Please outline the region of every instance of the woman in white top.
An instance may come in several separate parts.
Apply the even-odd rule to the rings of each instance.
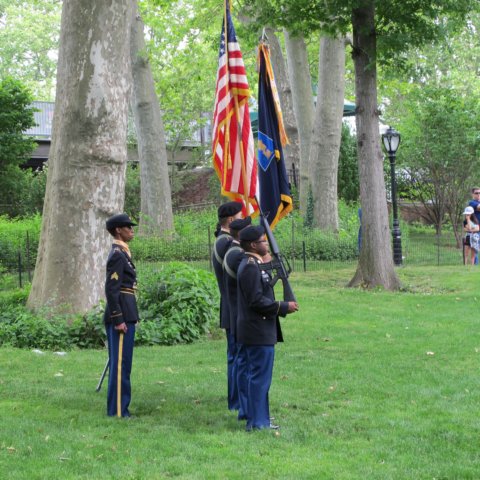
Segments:
[[[464,226],[464,230],[466,233],[464,244],[464,259],[465,265],[469,264],[474,265],[476,256],[478,251],[478,247],[479,237],[478,233],[480,230],[480,226],[474,214],[474,210],[471,206],[467,206],[463,212],[464,218],[463,224]]]

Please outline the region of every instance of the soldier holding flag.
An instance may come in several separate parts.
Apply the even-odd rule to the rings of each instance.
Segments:
[[[245,214],[254,216],[259,212],[257,180],[257,172],[260,185],[260,203],[268,218],[262,218],[270,240],[266,240],[264,227],[247,227],[241,231],[240,238],[248,258],[243,259],[238,267],[236,341],[245,346],[248,383],[247,406],[238,413],[247,413],[247,430],[271,428],[268,403],[268,392],[271,381],[274,345],[283,339],[278,318],[299,309],[292,292],[288,301],[278,302],[274,301],[272,271],[281,266],[282,274],[276,276],[288,285],[288,273],[283,263],[269,225],[273,229],[278,221],[292,210],[292,200],[287,179],[282,148],[288,141],[284,130],[279,100],[269,56],[268,46],[262,43],[259,48],[259,108],[258,169],[256,159],[248,105],[250,94],[245,68],[230,13],[230,0],[225,0],[225,12],[221,35],[213,121],[213,164],[220,181],[222,195],[243,202]],[[271,243],[274,260],[261,268],[262,258],[269,253],[267,243]],[[230,358],[231,350],[229,334],[233,329],[227,335],[229,346],[229,408],[235,408],[230,388]]]
[[[245,252],[245,257],[241,262],[237,273],[238,291],[237,341],[244,346],[246,354],[248,371],[247,404],[247,431],[258,429],[278,429],[277,425],[271,424],[269,406],[269,393],[272,377],[274,358],[274,347],[277,342],[282,342],[283,338],[279,320],[279,316],[285,316],[298,310],[298,304],[294,302],[276,301],[269,271],[262,270],[263,259],[268,253],[268,242],[265,236],[265,229],[261,226],[250,226],[240,231],[240,244]]]

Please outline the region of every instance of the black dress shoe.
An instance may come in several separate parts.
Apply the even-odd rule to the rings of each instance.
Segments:
[[[259,427],[247,427],[246,430],[248,432],[255,430],[255,431],[262,430],[279,430],[279,425],[270,424],[269,426]]]

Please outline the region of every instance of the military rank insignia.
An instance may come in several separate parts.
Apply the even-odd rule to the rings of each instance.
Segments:
[[[116,273],[118,272],[114,272],[111,276],[110,278],[113,280],[118,280],[119,278],[118,274]]]

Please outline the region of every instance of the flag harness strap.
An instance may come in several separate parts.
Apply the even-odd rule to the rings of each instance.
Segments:
[[[223,234],[218,237],[217,238],[214,245],[214,255],[219,264],[223,264],[223,259],[217,251],[217,245],[219,240],[223,237],[231,238],[229,237],[231,236],[227,234]]]
[[[230,277],[234,279],[237,279],[237,275],[235,271],[232,270],[226,262],[228,256],[230,252],[237,251],[243,251],[243,249],[242,248],[237,246],[232,246],[227,252],[224,259],[223,266],[225,270]]]

